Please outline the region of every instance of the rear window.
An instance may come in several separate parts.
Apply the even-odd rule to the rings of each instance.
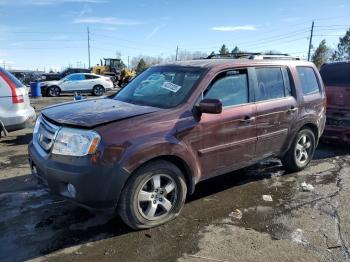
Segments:
[[[86,80],[95,79],[99,78],[99,76],[92,75],[86,74],[85,77]]]
[[[323,80],[325,85],[330,86],[350,86],[350,63],[343,63],[339,64],[327,64],[323,66],[322,67],[320,71]]]
[[[318,82],[314,71],[313,68],[309,67],[297,67],[297,70],[303,92],[305,95],[309,94],[316,93],[320,92],[319,84]]]
[[[23,87],[23,85],[14,75],[7,71],[2,68],[0,68],[0,73],[5,75],[6,76],[14,83],[17,88],[22,87]]]

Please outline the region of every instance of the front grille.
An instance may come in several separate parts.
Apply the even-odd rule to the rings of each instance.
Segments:
[[[44,150],[48,152],[52,148],[54,141],[56,135],[59,128],[59,127],[49,122],[42,117],[41,120],[38,131],[38,135],[37,137],[38,143]]]

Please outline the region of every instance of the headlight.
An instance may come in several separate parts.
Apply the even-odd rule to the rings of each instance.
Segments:
[[[58,133],[55,140],[52,152],[54,154],[76,156],[84,156],[88,154],[92,154],[95,152],[98,145],[100,141],[100,136],[96,132],[92,131],[81,130],[70,128],[61,128]]]

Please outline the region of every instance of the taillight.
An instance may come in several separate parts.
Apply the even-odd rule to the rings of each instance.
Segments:
[[[20,95],[19,93],[18,95],[19,91],[16,87],[15,89],[15,95],[12,96],[12,103],[15,104],[24,103],[24,98],[22,93],[20,91]]]
[[[24,98],[22,93],[18,90],[15,84],[15,83],[8,78],[4,73],[0,71],[0,75],[8,85],[10,87],[12,98],[12,103],[15,104],[23,103],[24,102]]]

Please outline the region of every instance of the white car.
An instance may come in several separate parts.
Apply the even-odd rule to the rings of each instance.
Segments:
[[[30,102],[29,98],[28,93],[25,86],[15,77],[12,74],[0,67],[0,138],[2,133],[7,134],[8,131],[13,131],[33,126],[36,118],[36,114],[34,109],[30,106]]]
[[[41,91],[43,95],[52,96],[58,96],[62,93],[82,92],[86,93],[87,92],[91,93],[96,96],[100,96],[104,94],[105,91],[112,90],[114,86],[112,81],[110,77],[89,73],[74,73],[76,74],[71,74],[57,81],[51,81],[41,82]]]

